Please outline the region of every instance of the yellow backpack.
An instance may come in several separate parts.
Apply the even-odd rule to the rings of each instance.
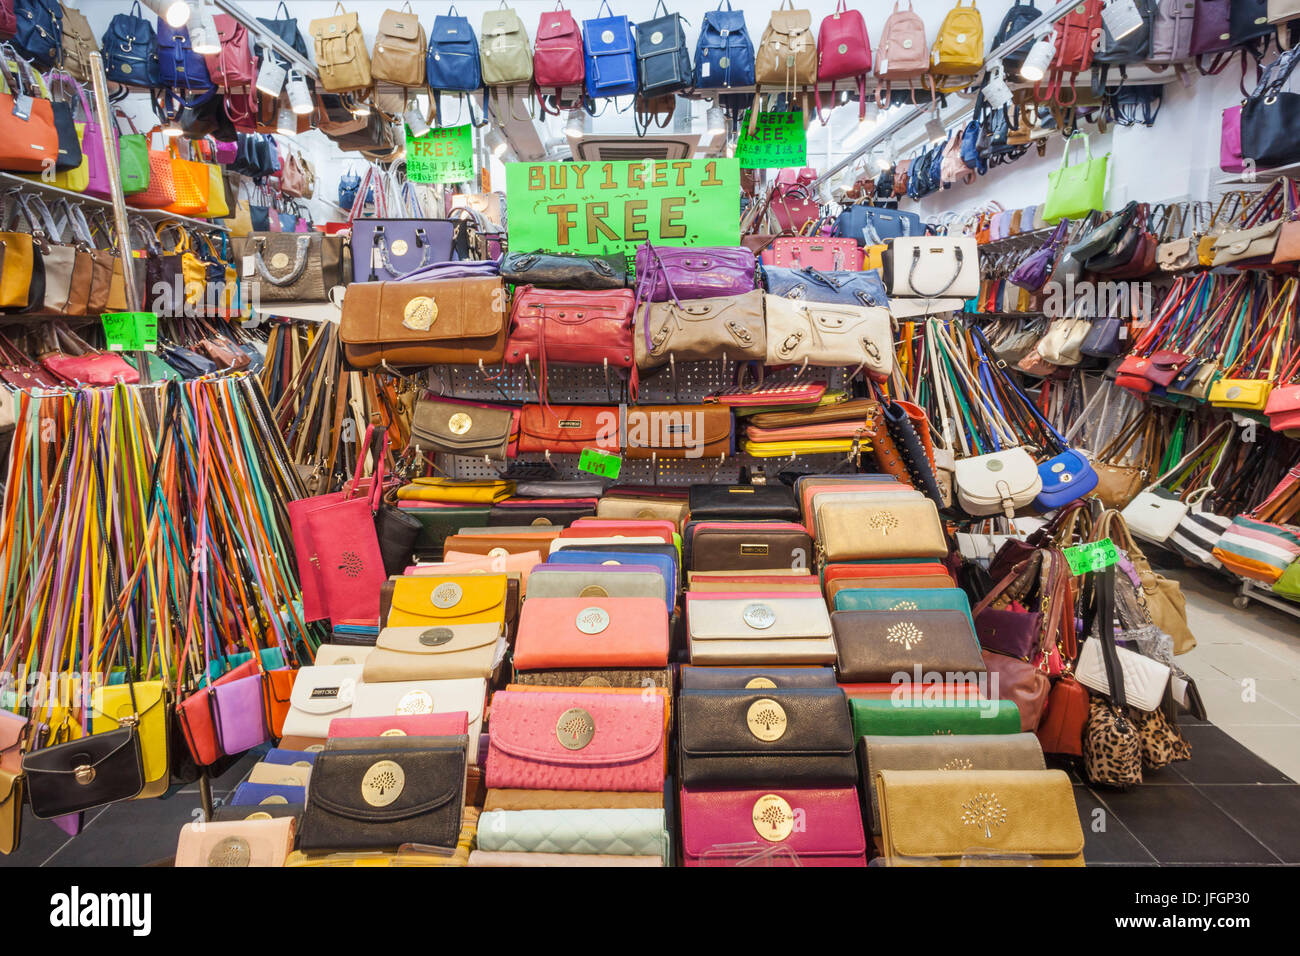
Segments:
[[[931,72],[937,76],[974,76],[982,67],[984,50],[982,20],[973,0],[969,6],[964,6],[962,0],[958,0],[957,4],[946,16],[931,49]],[[961,88],[967,84],[942,90],[946,92]]]

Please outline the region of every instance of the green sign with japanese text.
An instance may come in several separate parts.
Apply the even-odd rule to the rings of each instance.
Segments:
[[[754,132],[750,133],[750,111],[746,111],[736,152],[741,168],[756,169],[799,167],[806,165],[807,141],[802,112],[759,112]]]
[[[720,158],[703,160],[657,160],[606,162],[506,163],[507,209],[512,250],[596,254],[631,253],[644,242],[673,246],[739,246],[740,167],[737,160]]]
[[[410,128],[406,127],[406,166],[408,178],[413,182],[432,184],[469,182],[473,180],[475,174],[471,125],[465,125],[432,129],[422,137],[413,137]]]

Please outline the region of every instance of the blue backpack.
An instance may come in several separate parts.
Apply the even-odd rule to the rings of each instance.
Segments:
[[[105,73],[109,81],[136,87],[157,87],[160,83],[156,36],[152,24],[142,16],[140,2],[136,0],[128,14],[114,14],[102,38],[102,45]]]
[[[210,78],[204,58],[193,50],[187,27],[172,27],[159,18],[157,31],[159,83],[170,95],[175,97],[185,106],[198,106],[211,100],[217,91]]]
[[[358,173],[350,171],[340,177],[338,185],[338,205],[345,210],[350,210],[354,203],[361,184],[361,178]]]
[[[446,15],[437,15],[430,33],[426,62],[426,84],[433,93],[435,115],[441,124],[439,91],[472,93],[484,88],[481,71],[480,54],[475,33],[468,19],[460,16],[454,4]],[[471,107],[471,121],[473,121],[472,98],[469,98]]]
[[[603,0],[598,13],[607,15],[584,21],[583,26],[586,89],[588,97],[594,99],[636,94],[638,89],[634,38],[632,26],[627,16],[613,16],[607,0]]]
[[[51,68],[62,60],[62,42],[63,10],[57,0],[14,0],[14,15],[16,23],[14,42],[19,51],[36,64],[44,68]]]
[[[695,88],[721,88],[731,86],[752,86],[755,82],[755,58],[753,45],[747,31],[743,11],[733,11],[730,0],[723,0],[727,6],[724,12],[721,2],[717,10],[705,12],[697,47],[695,63]]]

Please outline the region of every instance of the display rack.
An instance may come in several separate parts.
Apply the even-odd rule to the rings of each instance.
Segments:
[[[1275,596],[1271,590],[1250,579],[1242,579],[1232,603],[1235,607],[1243,610],[1247,608],[1252,600],[1266,605],[1300,619],[1300,603],[1295,602]]]
[[[28,179],[12,173],[0,172],[0,180],[25,189],[33,189],[44,194],[62,197],[76,203],[93,205],[112,209],[113,205],[111,200],[101,199],[39,181]],[[127,206],[128,215],[142,218],[151,221],[177,221],[189,224],[197,228],[228,232],[228,228],[216,220],[197,219],[168,212],[161,209],[145,209]]]

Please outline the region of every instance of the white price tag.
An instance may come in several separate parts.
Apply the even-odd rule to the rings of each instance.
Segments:
[[[710,65],[708,61],[701,64],[701,78],[708,78],[710,75]]]
[[[251,255],[245,255],[242,260],[242,275],[247,278],[253,277],[256,273],[256,263],[255,256]]]
[[[1110,42],[1117,42],[1142,27],[1144,22],[1134,0],[1111,0],[1102,10],[1102,19]]]
[[[30,95],[24,94],[19,94],[13,98],[13,104],[12,113],[21,120],[27,121],[30,117],[33,99]]]
[[[989,107],[994,110],[1000,109],[1007,105],[1012,99],[1012,92],[1006,82],[1004,69],[1000,61],[996,61],[988,70],[988,79],[982,91],[985,100]]]

